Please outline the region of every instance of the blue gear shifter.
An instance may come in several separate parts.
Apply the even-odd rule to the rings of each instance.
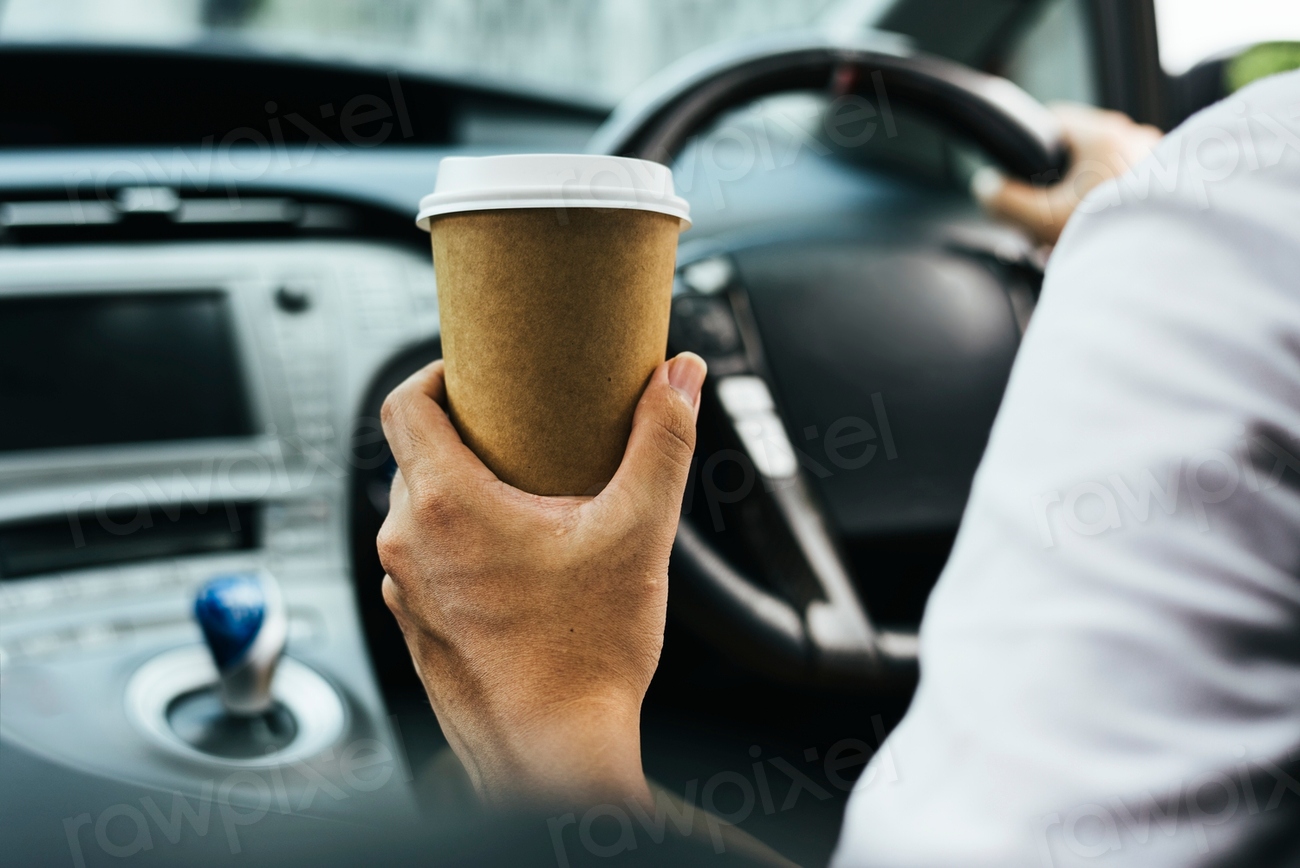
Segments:
[[[194,611],[220,677],[220,697],[225,708],[231,715],[248,716],[263,714],[272,707],[271,682],[286,641],[287,621],[278,586],[273,578],[265,573],[243,573],[217,576],[201,585],[196,597]]]

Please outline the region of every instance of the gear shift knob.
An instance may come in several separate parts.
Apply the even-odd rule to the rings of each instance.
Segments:
[[[257,715],[266,711],[272,706],[271,681],[284,648],[287,632],[287,621],[278,586],[272,577],[265,573],[241,573],[213,577],[201,586],[196,597],[194,611],[220,677],[220,693],[222,702],[229,714],[242,716]]]

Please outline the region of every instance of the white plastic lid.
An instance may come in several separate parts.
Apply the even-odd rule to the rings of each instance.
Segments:
[[[648,210],[680,218],[683,231],[690,226],[688,202],[675,194],[671,169],[661,164],[640,159],[588,154],[538,154],[477,157],[445,157],[439,164],[434,191],[421,200],[416,222],[418,226],[428,232],[431,218],[452,213],[484,210],[542,208],[587,208]]]

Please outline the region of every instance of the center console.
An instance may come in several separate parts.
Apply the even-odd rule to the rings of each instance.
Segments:
[[[354,816],[361,800],[385,814],[412,810],[409,769],[375,683],[357,616],[348,548],[347,497],[356,441],[377,442],[379,420],[356,418],[363,395],[387,359],[438,334],[434,275],[427,258],[405,248],[376,244],[303,241],[0,249],[0,392],[8,412],[0,422],[0,733],[6,748],[105,778],[226,805]],[[194,616],[196,594],[213,576],[264,576],[276,589],[285,645],[271,690],[293,727],[254,749],[213,748],[194,728],[220,711],[202,707],[203,691],[216,689],[218,670]],[[99,813],[67,832],[75,853],[125,846],[138,804],[96,832]],[[198,705],[187,710],[176,703],[196,695]]]

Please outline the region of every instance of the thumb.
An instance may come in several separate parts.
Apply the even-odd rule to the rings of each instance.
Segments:
[[[1055,243],[1073,209],[1071,204],[1062,201],[1063,185],[1044,188],[1007,178],[995,169],[987,167],[976,172],[971,181],[972,194],[988,212],[997,217],[1019,224],[1043,243]]]
[[[610,483],[597,499],[624,516],[644,517],[647,511],[671,513],[675,517],[680,505],[695,445],[695,420],[698,413],[701,389],[707,373],[707,364],[694,353],[683,353],[656,368],[636,408],[630,438],[619,468]]]

